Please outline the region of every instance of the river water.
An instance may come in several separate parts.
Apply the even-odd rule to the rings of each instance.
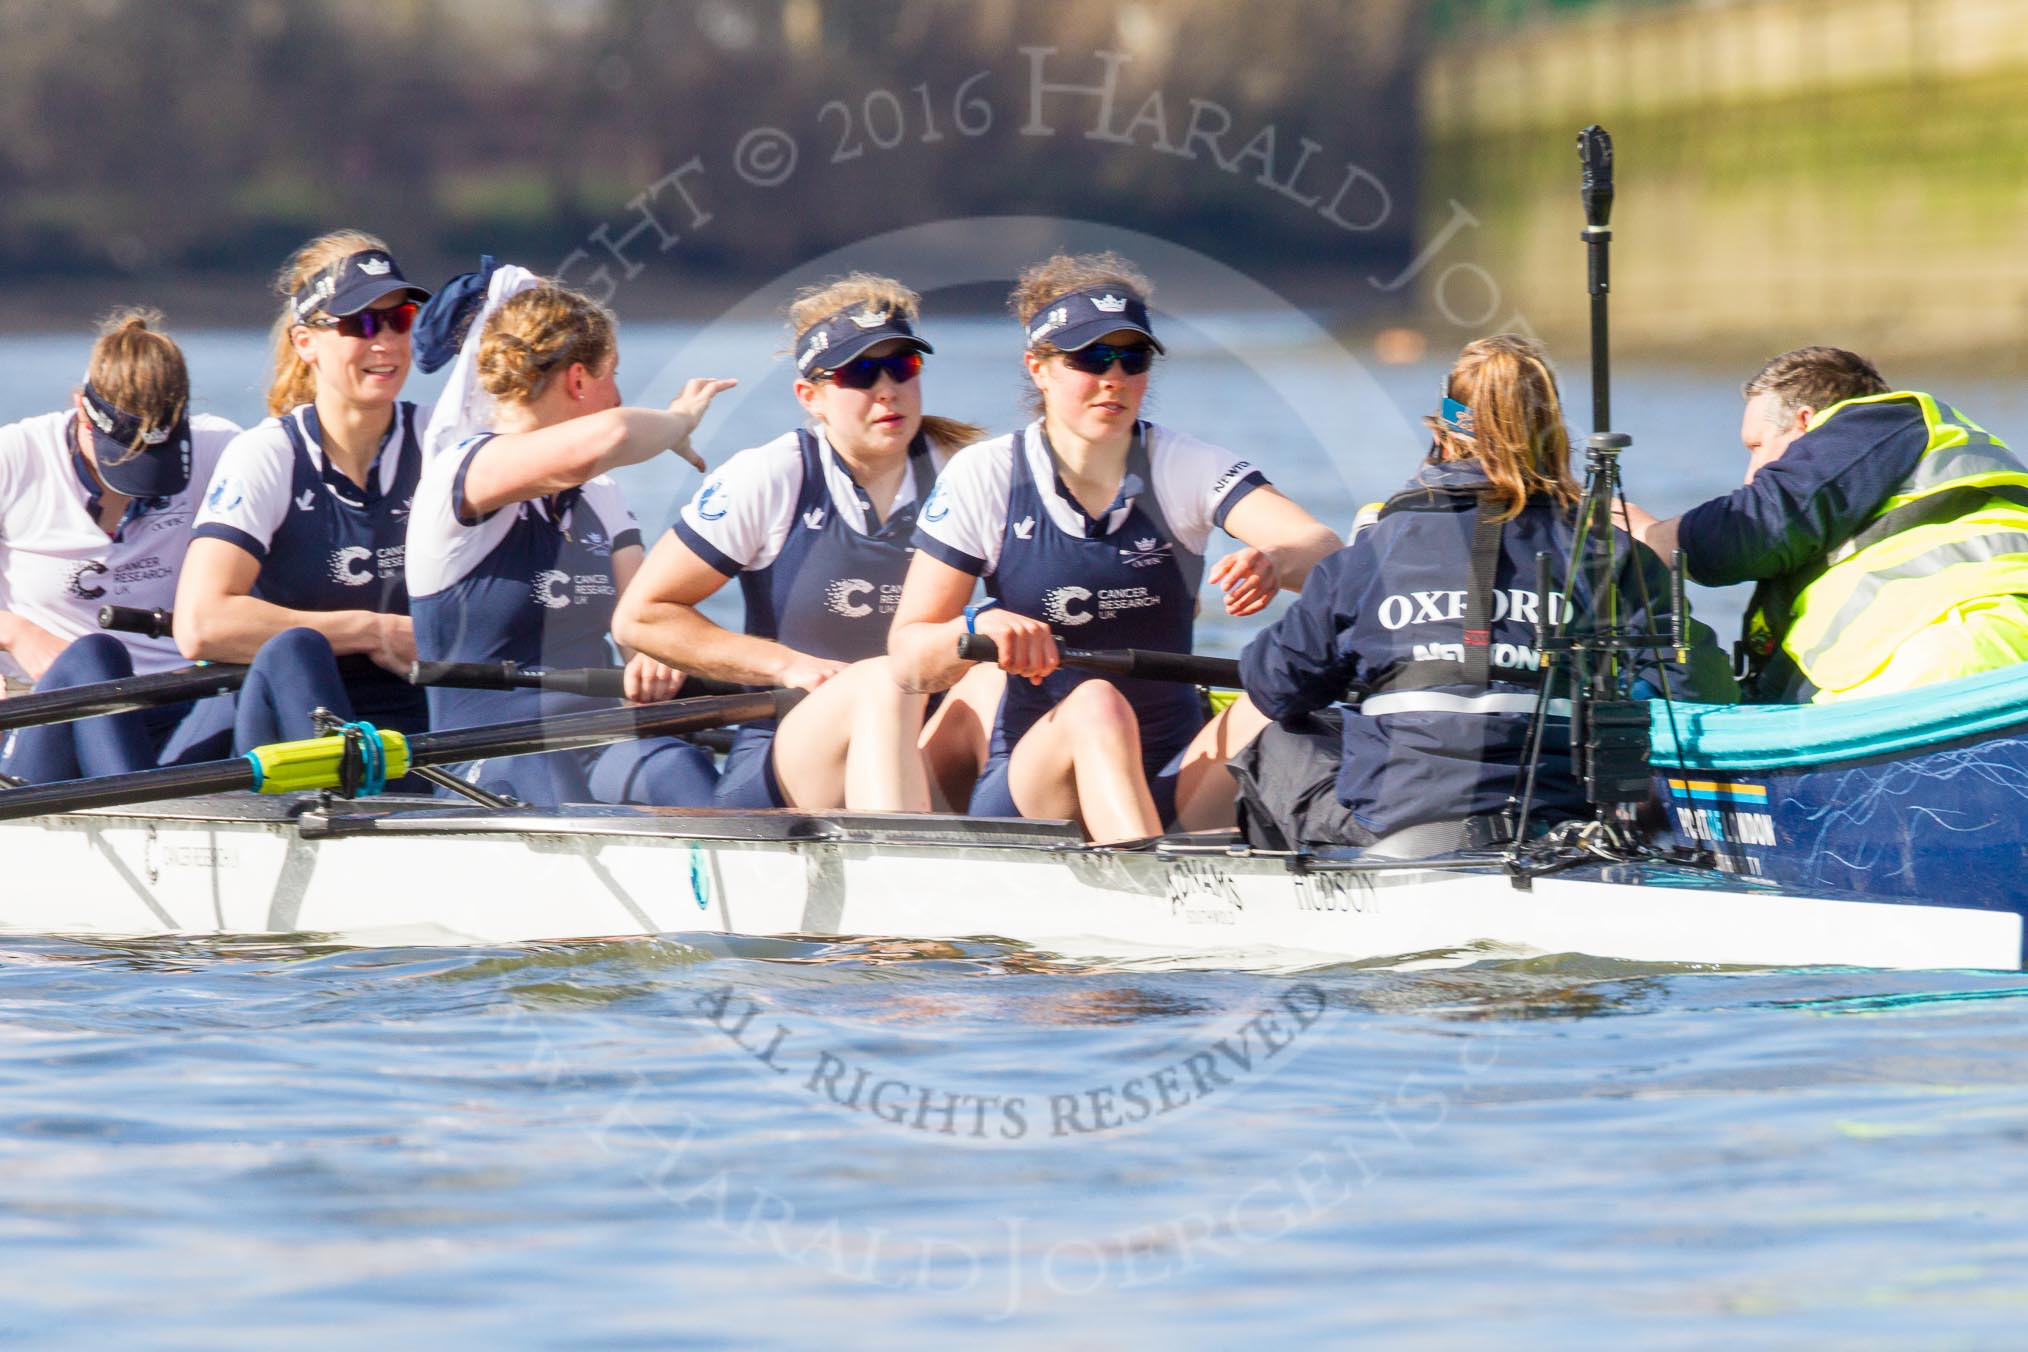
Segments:
[[[0,939],[0,1343],[25,1346],[636,1347],[743,1345],[1317,1345],[1363,1335],[1394,1345],[2011,1345],[2028,1292],[2027,1085],[2018,974],[1699,970],[1556,958],[1389,970],[1346,966],[1275,974],[1089,967],[1001,942],[792,941],[674,937],[499,949],[358,949],[275,941]],[[1292,494],[1337,523],[1408,476],[1441,366],[1364,363],[1287,318],[1236,318],[1180,334],[1158,381],[1156,418],[1252,452]],[[1737,480],[1738,372],[1626,371],[1616,385],[1630,492],[1656,510],[1675,511]],[[748,379],[699,442],[712,460],[785,428],[792,407],[767,332],[634,326],[623,332],[623,388],[645,398],[688,372]],[[1002,323],[936,324],[929,407],[1005,427],[1021,396]],[[55,407],[80,373],[81,341],[0,339],[0,421]],[[188,339],[201,406],[248,421],[258,413],[259,336],[221,332]],[[2028,403],[2011,386],[1934,384],[2001,434],[2028,424]],[[643,525],[661,527],[693,472],[665,463],[627,476]],[[1725,633],[1739,599],[1703,594],[1703,613]],[[1204,646],[1231,651],[1245,632],[1213,621]],[[63,878],[14,878],[7,887],[62,888]]]

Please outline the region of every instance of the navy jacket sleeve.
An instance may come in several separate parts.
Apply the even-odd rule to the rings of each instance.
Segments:
[[[1927,431],[1919,409],[1911,400],[1848,407],[1823,426],[1799,437],[1780,459],[1762,468],[1751,483],[1690,510],[1680,519],[1679,538],[1690,577],[1704,585],[1719,586],[1784,576],[1808,567],[1854,533],[1914,467],[1927,445]]]
[[[1663,698],[1720,704],[1738,703],[1741,694],[1729,661],[1709,625],[1688,617],[1685,637],[1689,642],[1689,662],[1677,662],[1674,649],[1636,653],[1629,664],[1635,698]],[[1673,610],[1669,569],[1652,550],[1619,533],[1620,548],[1629,551],[1620,570],[1622,610],[1627,627],[1634,632],[1669,634]]]
[[[1240,659],[1241,681],[1251,701],[1268,717],[1279,720],[1322,709],[1344,698],[1348,686],[1358,673],[1359,661],[1345,640],[1357,616],[1358,582],[1370,572],[1369,550],[1356,543],[1334,553],[1315,566],[1288,612],[1246,644]]]

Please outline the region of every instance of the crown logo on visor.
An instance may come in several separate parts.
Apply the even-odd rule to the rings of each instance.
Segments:
[[[890,312],[885,310],[877,311],[870,311],[849,315],[851,322],[860,329],[876,329],[887,324],[890,318]]]
[[[84,412],[93,425],[102,432],[111,435],[115,425],[113,420],[108,416],[91,400],[85,400],[82,405]]]
[[[392,267],[391,261],[380,258],[364,258],[358,264],[359,271],[370,276],[383,276],[388,274]]]
[[[1126,308],[1127,302],[1126,298],[1108,294],[1104,296],[1093,298],[1091,302],[1094,308],[1103,313],[1120,313]]]
[[[144,443],[151,446],[160,445],[167,441],[171,436],[173,429],[169,427],[161,427],[143,433],[141,438]]]

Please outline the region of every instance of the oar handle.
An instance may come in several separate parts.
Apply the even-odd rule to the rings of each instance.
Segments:
[[[602,698],[624,698],[624,670],[620,668],[575,668],[544,670],[526,669],[511,661],[468,663],[418,660],[412,664],[408,678],[413,685],[493,690],[532,689]],[[743,693],[744,687],[700,677],[686,677],[678,696],[685,698]]]
[[[108,604],[99,609],[97,619],[100,628],[104,630],[135,633],[157,639],[171,636],[173,616],[171,612],[160,608],[142,608]]]
[[[1239,666],[1235,660],[1141,649],[1085,650],[1059,646],[1059,657],[1064,666],[1125,677],[1240,689]],[[999,656],[996,644],[986,635],[968,633],[958,637],[958,655],[962,660],[994,662]]]
[[[411,665],[408,680],[415,685],[491,690],[536,689],[596,697],[623,698],[623,671],[616,668],[586,668],[536,671],[524,670],[515,662],[455,662],[418,660]]]

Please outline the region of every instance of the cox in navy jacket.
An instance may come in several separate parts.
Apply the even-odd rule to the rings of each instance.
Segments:
[[[1384,682],[1410,661],[1461,658],[1476,511],[1470,493],[1488,486],[1477,460],[1426,463],[1407,489],[1453,490],[1424,497],[1429,510],[1394,508],[1314,569],[1291,610],[1244,648],[1240,667],[1246,692],[1264,713],[1278,721],[1323,709]],[[1500,811],[1516,785],[1536,691],[1534,641],[1538,550],[1556,560],[1552,576],[1560,585],[1573,550],[1572,512],[1540,498],[1503,526],[1492,601],[1490,685],[1477,687],[1455,683],[1375,697],[1376,714],[1347,710],[1336,794],[1363,827],[1379,835],[1417,824]],[[1672,652],[1634,655],[1635,694],[1730,704],[1739,690],[1708,626],[1691,622],[1691,661],[1678,665]],[[1654,552],[1616,531],[1622,622],[1634,631],[1669,632],[1670,578]],[[1549,720],[1536,800],[1551,812],[1574,813],[1584,805],[1570,760],[1567,717]],[[1571,630],[1587,628],[1592,599],[1580,581]]]

